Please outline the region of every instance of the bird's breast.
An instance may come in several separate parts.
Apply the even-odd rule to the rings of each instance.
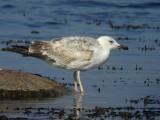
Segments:
[[[110,51],[104,51],[98,52],[98,51],[94,53],[94,55],[91,60],[89,65],[85,67],[87,67],[87,69],[93,69],[98,67],[102,65],[106,62],[109,57]]]
[[[97,62],[96,62],[98,66],[98,67],[105,63],[109,57],[110,51],[102,51],[104,52],[99,52],[99,54],[95,57],[97,58],[95,58]]]

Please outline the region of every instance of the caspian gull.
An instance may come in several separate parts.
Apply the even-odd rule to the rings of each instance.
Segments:
[[[80,78],[80,71],[84,71],[99,67],[100,66],[106,62],[109,57],[110,53],[110,51],[117,48],[121,49],[128,50],[128,47],[123,45],[118,44],[113,38],[106,36],[102,36],[97,39],[97,40],[93,38],[89,37],[80,37],[77,36],[73,37],[68,37],[56,38],[49,42],[50,41],[33,41],[31,45],[29,46],[13,46],[13,51],[16,52],[23,54],[23,56],[31,56],[39,58],[44,60],[50,64],[57,67],[74,71],[74,91],[78,91],[77,85],[77,81],[79,82],[80,88],[80,92],[82,93],[84,92],[82,84]]]

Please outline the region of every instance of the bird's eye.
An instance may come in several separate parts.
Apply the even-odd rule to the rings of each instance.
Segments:
[[[112,44],[114,42],[112,41],[108,41]]]

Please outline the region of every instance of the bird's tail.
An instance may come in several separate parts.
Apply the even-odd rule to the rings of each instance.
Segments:
[[[11,48],[7,49],[9,51],[21,54],[23,55],[23,57],[31,56],[34,57],[44,60],[47,60],[45,59],[49,60],[48,59],[47,56],[42,54],[43,50],[45,50],[44,46],[45,47],[50,45],[50,42],[44,41],[32,41],[32,44],[27,46],[13,45],[12,44]]]
[[[9,51],[21,54],[25,57],[26,56],[28,56],[29,52],[29,46],[24,46],[16,45],[12,45],[11,48],[8,49],[8,51]]]
[[[50,44],[49,42],[45,41],[34,41],[33,40],[32,45],[29,46],[29,54],[30,56],[45,60],[46,60],[46,55],[43,55],[42,52],[44,51],[41,51],[45,49],[43,47]]]
[[[42,51],[42,46],[43,46],[49,43],[50,42],[42,41],[32,41],[32,45],[29,46],[29,52],[31,53],[35,53],[36,54],[37,53],[38,54],[42,52],[41,49]]]

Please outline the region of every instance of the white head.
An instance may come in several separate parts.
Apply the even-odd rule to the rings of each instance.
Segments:
[[[121,49],[128,50],[128,47],[123,45],[118,44],[114,39],[108,36],[102,36],[98,38],[98,40],[100,44],[102,47],[102,48],[107,49],[108,49],[112,50],[117,48]]]

